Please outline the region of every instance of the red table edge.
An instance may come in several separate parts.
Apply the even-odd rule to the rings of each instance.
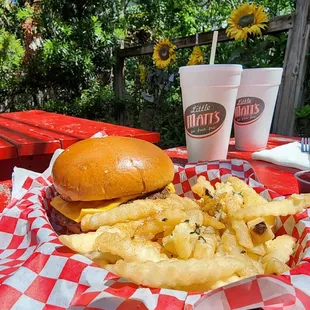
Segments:
[[[111,130],[114,135],[119,135],[118,132],[122,131],[120,135],[125,136],[138,138],[153,143],[158,143],[160,140],[160,133],[137,128],[114,124],[83,118],[39,110],[28,110],[30,111],[25,111],[5,113],[0,113],[0,118],[6,119],[11,122],[25,123],[26,128],[33,127],[38,130],[31,131],[35,134],[41,130],[43,132],[42,137],[50,137],[50,141],[35,141],[35,139],[31,142],[21,143],[11,139],[11,138],[5,136],[5,133],[2,134],[0,128],[0,140],[2,139],[5,145],[0,149],[0,160],[16,158],[28,156],[47,154],[52,154],[58,147],[67,147],[72,144],[81,140],[88,138],[101,131],[107,131],[108,135]],[[51,128],[39,125],[37,126],[31,122],[27,123],[24,116],[32,113],[35,113],[43,118],[45,114],[48,121],[48,115],[52,115],[53,117],[58,116],[79,120],[81,124],[86,122],[96,125],[96,131],[93,132],[86,136],[80,133],[73,136],[71,136],[66,132],[60,132],[54,136],[53,135]],[[3,127],[4,132],[9,131],[11,127]],[[23,114],[24,117],[20,119],[16,118],[18,114]]]
[[[177,160],[178,158],[184,165],[187,161],[187,154],[186,147],[175,147],[168,149],[164,150],[170,157]],[[2,204],[6,204],[9,200],[11,198],[6,195],[10,189],[11,187],[11,180],[7,180],[5,181],[0,182],[0,185],[4,186],[4,190],[7,192],[3,194],[0,190],[0,212],[4,209],[6,205],[2,205]],[[261,165],[269,165],[274,166],[277,170],[281,171],[281,169],[286,170],[291,170],[291,175],[293,179],[294,177],[293,175],[295,171],[299,171],[297,169],[281,166],[270,163],[271,162],[248,160],[244,159],[242,159],[247,161],[253,168],[256,173],[257,173],[255,166],[253,166],[253,162],[257,162]],[[300,140],[300,138],[296,137],[287,137],[274,134],[271,134],[271,139],[278,138],[284,140],[282,139],[295,140]],[[173,157],[172,153],[174,149],[178,154],[175,153]],[[263,181],[261,181],[264,185],[265,185]],[[175,156],[175,155],[179,155],[180,156]],[[295,178],[294,181],[296,181]]]

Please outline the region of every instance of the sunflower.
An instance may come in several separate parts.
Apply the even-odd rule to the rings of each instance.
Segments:
[[[199,46],[195,46],[193,49],[192,54],[190,56],[189,61],[187,65],[198,65],[203,63],[204,59],[203,54]]]
[[[258,6],[254,3],[250,4],[249,3],[245,3],[232,11],[229,17],[227,23],[228,21],[229,26],[226,31],[227,35],[232,38],[235,38],[235,40],[246,40],[249,35],[262,35],[261,30],[268,27],[266,23],[269,21],[268,16],[266,12],[264,12],[264,6]]]
[[[142,85],[144,85],[146,81],[147,70],[145,66],[141,64],[139,64],[139,71],[140,81]]]
[[[172,44],[169,40],[166,39],[161,41],[154,47],[153,58],[153,60],[157,68],[162,69],[166,68],[167,67],[176,59],[176,55],[175,52],[176,46]]]

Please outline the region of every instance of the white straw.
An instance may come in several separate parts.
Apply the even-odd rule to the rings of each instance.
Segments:
[[[218,36],[218,31],[214,31],[213,33],[213,37],[211,50],[210,61],[210,65],[213,65],[214,64],[216,49],[217,42]]]

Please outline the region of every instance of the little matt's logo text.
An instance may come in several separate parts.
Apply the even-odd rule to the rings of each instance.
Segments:
[[[237,99],[236,104],[234,118],[234,122],[239,125],[247,125],[257,121],[262,114],[264,110],[265,106],[264,102],[260,99],[256,97],[243,97]]]
[[[203,138],[215,134],[222,126],[226,116],[226,112],[225,108],[221,104],[213,102],[202,102],[191,105],[186,108],[184,115],[185,128],[188,135],[194,138]]]

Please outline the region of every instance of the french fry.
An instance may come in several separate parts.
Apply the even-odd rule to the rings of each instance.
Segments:
[[[83,234],[62,235],[59,236],[59,238],[60,242],[71,249],[72,250],[78,253],[82,254],[94,251],[96,250],[95,241],[97,237],[101,235],[102,232],[89,232],[91,233]]]
[[[117,223],[123,223],[129,221],[134,221],[156,215],[165,209],[180,210],[187,210],[200,209],[199,205],[193,200],[185,197],[183,198],[178,196],[174,194],[170,194],[166,199],[162,199],[152,200],[151,199],[137,200],[124,204],[123,204],[118,207],[108,211],[84,216],[81,222],[81,227],[84,232],[95,230],[101,226],[108,225],[113,225]]]
[[[233,196],[234,192],[234,188],[232,186],[230,182],[217,182],[215,185],[215,197],[222,198],[230,197]]]
[[[236,234],[237,239],[240,245],[247,248],[252,248],[254,247],[250,232],[246,224],[243,220],[233,220],[232,223],[232,227],[234,230]]]
[[[207,213],[203,213],[203,221],[202,225],[206,226],[210,226],[217,230],[224,229],[225,227],[225,225],[213,217],[209,216]]]
[[[117,261],[115,265],[106,265],[106,269],[139,285],[143,285],[158,288],[174,288],[182,286],[188,286],[197,283],[204,283],[207,281],[217,281],[224,278],[227,278],[244,268],[244,263],[235,258],[226,256],[228,257],[219,257],[208,260],[200,260],[192,258],[188,260],[184,260],[170,259],[157,262],[158,263],[149,261],[145,262],[128,262],[121,260]]]
[[[217,205],[217,200],[209,197],[208,196],[204,196],[206,197],[203,197],[203,203],[202,210],[205,211],[210,212],[215,210]]]
[[[293,195],[289,198],[284,200],[277,200],[269,202],[264,204],[252,206],[245,207],[235,212],[235,213],[230,216],[235,219],[242,219],[247,221],[258,217],[275,216],[285,216],[299,212],[305,208],[310,205],[310,194],[303,194],[305,195],[299,194],[301,195]]]
[[[290,255],[294,252],[292,252],[296,244],[296,240],[294,237],[287,235],[280,235],[282,236],[278,236],[273,240],[266,242],[267,253],[270,253],[279,250],[283,250],[286,252],[290,252],[289,256]]]
[[[193,225],[197,225],[201,226],[203,224],[204,214],[202,211],[197,209],[198,210],[187,210],[185,211],[188,217],[189,223]]]
[[[127,261],[137,261],[141,262],[150,260],[154,261],[158,261],[168,258],[160,252],[161,247],[158,243],[147,240],[141,239],[132,239],[128,237],[123,237],[115,233],[104,232],[95,240],[96,247],[100,252],[105,253],[107,252],[117,256],[121,257]]]
[[[227,200],[226,207],[228,215],[229,215],[231,218],[234,213],[242,208],[242,205],[236,195],[234,195]]]
[[[131,221],[123,223],[119,223],[115,224],[112,226],[101,226],[96,230],[97,232],[102,231],[116,232],[121,234],[122,235],[132,237],[134,236],[137,229],[137,228],[141,226],[144,222],[143,220],[139,220],[135,221]]]
[[[198,235],[195,231],[194,225],[190,225],[189,223],[181,223],[176,226],[172,233],[173,237],[174,247],[179,258],[184,259],[188,259],[191,255],[194,249],[196,241],[198,240]]]
[[[202,235],[204,236],[199,236],[198,239],[195,244],[191,258],[203,259],[209,259],[213,257],[214,257],[215,252],[217,245],[217,240],[216,235],[206,234]]]
[[[209,283],[209,289],[210,289],[214,290],[218,288],[234,282],[238,281],[242,279],[243,278],[239,276],[235,274],[231,276],[230,277],[219,280],[215,282],[207,282],[208,285]]]
[[[256,254],[252,253],[249,251],[247,251],[247,256],[253,260],[256,261],[261,261],[261,255]]]
[[[264,219],[267,225],[272,229],[274,227],[276,218],[275,216],[268,216],[264,217]]]
[[[175,196],[178,197],[178,201],[179,205],[178,207],[186,211],[186,210],[190,210],[199,209],[200,211],[200,206],[193,200],[187,197],[183,197],[183,198],[176,195]]]
[[[112,262],[106,261],[108,260],[97,258],[95,258],[93,259],[94,263],[95,263],[101,267],[102,268],[106,268],[104,267],[110,263]]]
[[[288,262],[290,257],[294,252],[294,247],[295,249],[296,242],[295,238],[292,237],[287,235],[282,235],[277,237],[273,240],[266,242],[266,250],[267,254],[262,258],[262,263],[266,263],[273,258],[274,258],[284,263]]]
[[[189,292],[205,292],[210,290],[212,285],[216,282],[206,282],[204,283],[195,283],[190,285],[178,286],[177,286],[173,289],[177,290]]]
[[[157,216],[155,217],[150,217],[146,219],[145,220],[142,225],[139,226],[134,234],[135,238],[140,238],[142,237],[150,240],[154,238],[155,235],[165,230],[166,226],[159,222],[161,221]]]
[[[253,260],[244,253],[245,254],[236,254],[233,256],[237,258],[240,260],[244,263],[244,267],[243,269],[236,272],[239,276],[243,277],[247,277],[259,274],[264,272],[264,270],[262,265],[260,262]]]
[[[171,234],[167,236],[162,239],[163,247],[169,252],[175,255],[176,256],[178,255],[176,249],[175,250],[174,240],[173,236]]]
[[[279,260],[275,258],[272,258],[266,262],[265,267],[264,273],[267,274],[276,274],[278,275],[283,273],[289,270],[290,269],[287,264],[286,264]]]
[[[237,254],[244,252],[244,248],[240,246],[240,245],[237,240],[236,236],[232,234],[228,231],[228,230],[224,232],[221,238],[222,248],[223,251],[232,255]]]
[[[192,186],[192,191],[198,195],[200,197],[209,196],[213,197],[215,192],[215,190],[214,188],[209,181],[208,182],[204,176],[199,176],[197,179],[197,183]]]
[[[213,290],[231,283],[238,281],[242,279],[243,278],[239,276],[235,274],[231,276],[226,278],[221,279],[217,281],[213,281],[202,283],[194,284],[186,286],[180,286],[175,288],[175,289],[189,292],[205,292],[211,290]]]
[[[111,263],[113,264],[120,259],[123,259],[119,256],[117,256],[110,253],[102,253],[98,251],[95,251],[91,252],[82,254],[100,265],[103,264]]]
[[[275,237],[273,232],[270,226],[265,222],[264,218],[259,217],[248,222],[247,223],[249,230],[253,239],[256,244],[262,244],[269,240],[271,240]]]
[[[163,210],[157,200],[152,200],[148,201],[142,200],[138,200],[133,202],[121,205],[118,207],[108,211],[84,216],[81,222],[81,229],[85,232],[98,229],[100,226],[109,225],[113,225],[117,223],[122,223],[128,221],[137,220],[151,216]]]
[[[250,253],[256,254],[260,256],[262,256],[266,254],[266,252],[265,248],[263,244],[258,244],[260,245],[257,245],[252,248],[246,248],[247,252],[252,252]]]
[[[241,194],[243,198],[243,202],[245,207],[251,206],[255,206],[263,204],[267,202],[264,198],[259,195],[254,189],[247,185],[244,181],[239,179],[235,177],[229,177],[228,176],[227,181],[231,183],[235,191],[240,193]]]
[[[159,200],[157,200],[160,206],[164,209],[182,210],[184,211],[189,210],[200,209],[200,206],[194,200],[187,197],[181,197],[175,194],[170,194],[169,197],[163,200],[157,199]]]
[[[135,237],[144,237],[148,239],[152,239],[157,234],[164,231],[168,230],[171,232],[174,228],[174,227],[182,222],[187,221],[192,222],[190,223],[201,225],[203,221],[203,214],[201,210],[197,209],[185,210],[186,211],[180,210],[176,211],[172,209],[165,209],[159,214],[154,217],[150,217],[145,220],[143,224],[138,227],[135,233]]]
[[[262,263],[261,262],[261,261],[253,259],[251,259],[252,263],[256,269],[258,273],[259,274],[263,274],[264,272],[264,268]]]

